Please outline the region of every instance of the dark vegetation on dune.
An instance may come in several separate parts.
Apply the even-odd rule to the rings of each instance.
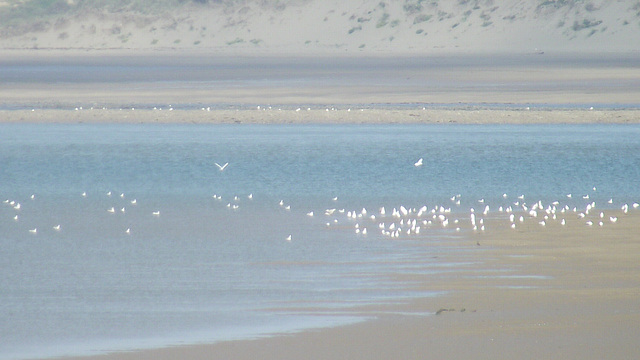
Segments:
[[[417,42],[427,42],[433,32],[449,32],[452,40],[477,32],[486,33],[488,37],[503,34],[511,28],[518,29],[518,22],[529,27],[532,20],[551,35],[570,40],[577,38],[595,38],[594,34],[615,34],[637,30],[640,34],[640,0],[622,0],[624,11],[613,19],[609,14],[613,3],[584,0],[531,0],[527,1],[507,0],[367,0],[358,2],[356,11],[348,0],[325,13],[314,13],[307,26],[322,32],[325,24],[344,27],[344,37],[356,38],[360,34],[372,34],[373,38],[390,41],[404,37]],[[133,37],[119,32],[128,25],[131,34],[143,28],[147,33],[157,29],[174,30],[182,25],[191,30],[202,32],[202,38],[190,39],[192,45],[199,45],[216,36],[221,29],[236,31],[217,43],[229,45],[260,45],[270,43],[262,37],[244,40],[250,30],[259,30],[256,19],[268,19],[270,24],[286,26],[293,12],[284,12],[285,9],[315,9],[319,0],[0,0],[0,39],[24,36],[21,40],[36,47],[38,33],[55,31],[60,39],[90,37],[96,33],[96,27],[90,22],[114,24],[97,30],[99,33],[119,39],[123,44]],[[190,25],[194,14],[206,14],[207,24]],[[81,31],[67,31],[68,24],[82,24]],[[169,46],[187,46],[178,37]],[[160,46],[157,36],[149,46]],[[344,42],[339,38],[328,40],[335,41],[337,46]],[[314,38],[304,40],[305,45],[314,43]],[[328,22],[329,18],[340,18],[338,22]],[[278,44],[279,39],[271,39],[271,44]]]

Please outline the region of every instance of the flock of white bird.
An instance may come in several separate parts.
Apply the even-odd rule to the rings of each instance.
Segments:
[[[484,232],[488,226],[486,220],[508,220],[509,227],[514,230],[520,228],[526,223],[534,222],[539,226],[546,226],[554,222],[564,227],[569,220],[585,226],[597,226],[602,227],[608,224],[615,224],[618,220],[618,216],[606,215],[604,210],[596,210],[596,202],[589,202],[583,207],[560,205],[559,200],[545,205],[542,201],[536,201],[531,204],[527,203],[524,196],[518,196],[517,200],[505,205],[498,206],[494,209],[482,199],[474,201],[478,205],[465,208],[461,207],[461,195],[456,195],[451,198],[451,204],[415,207],[406,207],[402,205],[388,209],[384,207],[380,207],[372,213],[365,208],[358,210],[351,210],[331,208],[325,210],[324,215],[329,218],[326,227],[335,227],[344,229],[346,223],[351,225],[356,234],[365,235],[372,233],[372,229],[382,236],[392,238],[399,238],[419,235],[429,230],[442,229],[458,232],[465,230],[475,233]],[[640,208],[640,204],[634,202],[631,206],[624,204],[617,213],[627,214],[630,208],[635,209]],[[314,216],[314,212],[309,212],[307,216]],[[508,195],[504,193],[503,198],[507,199]],[[498,221],[494,224],[501,224],[505,222]],[[342,214],[342,218],[335,216]]]
[[[16,200],[6,199],[2,202],[8,206],[12,207],[15,212],[12,218],[14,222],[18,222],[22,221],[21,214],[24,209],[23,204]],[[108,214],[113,214],[120,213],[125,214],[127,211],[127,206],[122,206],[122,205],[117,208],[114,206],[107,208],[105,212]],[[50,228],[54,231],[59,232],[63,230],[62,224],[52,224]],[[36,235],[41,231],[36,227],[28,228],[28,233]],[[127,200],[128,206],[136,206],[138,203],[137,199]],[[150,216],[159,217],[161,212],[158,210],[151,212]],[[109,198],[114,196],[113,192],[109,191],[103,194]],[[36,202],[36,195],[33,194],[29,197],[29,201]],[[126,234],[131,234],[131,228],[127,227],[122,231]],[[119,197],[123,202],[125,198],[125,193],[120,193]],[[87,198],[87,192],[83,192],[79,195],[83,198]]]
[[[324,216],[326,220],[325,224],[327,228],[344,229],[352,228],[355,234],[362,235],[377,233],[384,237],[393,238],[416,236],[429,230],[443,229],[457,232],[469,230],[475,233],[486,231],[486,219],[508,219],[509,227],[516,229],[528,222],[534,221],[541,227],[555,222],[563,227],[569,221],[580,221],[585,226],[597,226],[602,227],[608,224],[615,224],[618,220],[617,216],[605,214],[605,210],[597,210],[595,201],[589,201],[582,207],[562,205],[557,201],[546,204],[539,200],[532,203],[527,203],[523,194],[507,205],[502,205],[492,208],[484,199],[470,200],[475,205],[467,208],[461,205],[462,196],[458,194],[450,198],[451,203],[430,206],[412,207],[401,205],[387,209],[384,205],[371,212],[365,208],[355,210],[335,207],[327,208],[320,212],[308,211],[305,215],[311,218]],[[222,195],[214,194],[212,199],[226,204],[227,208],[234,211],[239,210],[241,198],[235,195],[228,201],[223,201]],[[15,200],[6,199],[2,203],[14,209],[13,221],[20,222],[23,204]],[[640,203],[623,204],[616,213],[626,214],[632,209],[640,209]],[[109,214],[127,213],[127,206],[116,207],[112,206],[104,211]],[[291,206],[281,199],[277,206],[286,211],[291,211]],[[52,224],[51,230],[58,232],[63,230],[62,224]],[[159,217],[161,212],[155,209],[148,216]],[[128,206],[137,206],[137,199],[128,200]],[[38,234],[38,228],[34,227],[27,230],[32,234]],[[125,234],[131,234],[132,228],[123,229]],[[246,199],[253,200],[254,194],[247,194]],[[115,196],[110,191],[103,195],[109,197]],[[30,201],[36,201],[35,194],[30,196]],[[125,200],[125,193],[120,193],[119,197]],[[293,235],[287,235],[286,240],[291,241]],[[503,200],[510,197],[506,194],[502,194]],[[86,192],[82,192],[81,197],[87,197]],[[607,204],[612,205],[614,200],[610,199]],[[337,202],[338,198],[333,196],[332,201]],[[571,198],[572,194],[567,194],[566,198]],[[583,199],[587,200],[588,196],[584,194]]]
[[[310,107],[303,108],[298,106],[295,110],[285,109],[281,107],[262,106],[256,106],[255,110],[264,111],[292,111],[299,112],[304,111],[321,110],[323,109],[313,109]],[[99,107],[93,106],[85,109],[84,107],[80,106],[74,108],[75,111],[79,111],[108,110],[116,110],[105,106]],[[152,108],[143,108],[138,110],[169,111],[174,111],[174,107],[170,104],[165,108],[156,106]],[[341,109],[334,107],[325,107],[324,110],[326,112],[330,112],[343,111],[350,112],[353,110],[351,108]],[[118,108],[117,111],[134,111],[136,110],[135,106],[130,108]],[[212,109],[210,105],[207,107],[201,107],[200,110],[203,111],[210,112],[216,108]],[[366,110],[363,108],[359,108],[360,113]],[[34,112],[37,110],[33,107],[30,111]],[[426,110],[426,107],[422,107],[422,110]],[[240,111],[240,109],[236,109],[236,111]]]
[[[582,200],[586,203],[583,207],[563,205],[558,200],[545,204],[541,201],[527,202],[524,195],[520,195],[512,200],[505,192],[499,206],[490,206],[484,198],[468,201],[468,207],[463,207],[460,194],[450,197],[450,203],[427,206],[413,207],[401,205],[388,209],[382,206],[371,212],[364,208],[356,210],[334,207],[324,209],[321,213],[326,219],[326,228],[343,229],[352,228],[355,234],[364,236],[377,233],[384,237],[393,238],[416,236],[429,230],[439,230],[483,232],[487,229],[486,219],[507,219],[511,229],[517,229],[526,223],[534,221],[540,226],[556,223],[564,227],[568,221],[580,221],[585,226],[597,226],[602,227],[606,224],[615,224],[618,220],[617,216],[605,214],[604,210],[597,210],[596,203],[589,194],[581,195]],[[7,199],[3,202],[15,211],[13,221],[17,222],[21,220],[20,216],[23,206],[19,201]],[[122,203],[126,194],[120,193],[118,198],[122,199],[118,208],[114,206],[105,209],[108,214],[126,213],[127,209]],[[615,214],[626,214],[632,209],[640,209],[640,203],[625,204]],[[235,195],[225,206],[234,211],[239,209],[240,196]],[[291,206],[281,199],[278,204],[281,209],[291,212]],[[214,163],[220,171],[224,171],[230,165],[227,161],[222,165]],[[51,229],[59,233],[64,227],[60,224],[52,224]],[[127,200],[127,206],[137,206],[137,199]],[[218,202],[223,202],[222,195],[215,194],[211,197]],[[315,211],[307,211],[306,216],[313,218],[319,213]],[[151,211],[150,216],[160,217],[160,210]],[[27,230],[32,234],[38,234],[38,228],[34,227]],[[424,165],[421,157],[413,166],[418,167]],[[607,209],[613,209],[613,199],[609,199]],[[126,234],[132,234],[132,229],[128,227],[122,231]],[[35,201],[37,196],[33,193],[27,201]],[[103,195],[109,197],[116,196],[110,191]],[[566,199],[573,199],[573,194],[566,194]],[[253,201],[253,194],[249,194],[246,198]],[[291,233],[285,239],[292,242]],[[87,198],[87,193],[82,191],[81,196]],[[338,198],[333,196],[332,201],[337,202]]]
[[[589,200],[583,207],[561,205],[560,201],[554,201],[546,205],[540,200],[528,204],[525,200],[525,195],[519,195],[516,200],[504,205],[497,206],[494,210],[486,203],[484,197],[479,200],[466,210],[461,207],[461,195],[457,194],[450,198],[451,204],[416,207],[406,207],[402,205],[393,208],[389,211],[383,206],[378,208],[377,212],[371,213],[365,208],[358,210],[352,210],[329,208],[324,211],[324,215],[331,219],[325,225],[329,227],[345,224],[345,220],[351,223],[356,234],[365,235],[371,233],[368,229],[373,227],[380,235],[391,238],[396,238],[419,235],[424,231],[430,229],[449,229],[459,232],[465,229],[476,233],[486,231],[485,218],[498,219],[502,216],[507,219],[511,229],[517,229],[527,222],[535,221],[540,227],[555,222],[564,227],[568,219],[582,221],[584,226],[597,226],[602,227],[606,224],[615,224],[618,220],[617,216],[605,215],[605,212],[596,210],[596,202],[590,200],[590,194],[581,195],[583,200]],[[640,204],[636,202],[630,206],[625,203],[620,208],[621,214],[627,214],[630,208],[635,209],[640,208]],[[424,159],[420,158],[414,163],[414,167],[419,168],[424,164]],[[506,192],[502,196],[503,200],[508,200],[509,196]],[[608,199],[608,208],[612,207],[613,199]],[[566,199],[572,199],[573,194],[566,194]],[[311,211],[306,214],[312,217],[315,213]],[[343,215],[342,221],[334,214]],[[597,190],[594,186],[593,193]]]

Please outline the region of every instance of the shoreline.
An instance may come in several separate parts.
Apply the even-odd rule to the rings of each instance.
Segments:
[[[143,109],[115,109],[55,110],[51,109],[15,110],[0,110],[0,124],[20,123],[49,124],[57,123],[64,124],[82,123],[91,124],[336,124],[501,124],[640,124],[640,109],[607,110],[571,109],[523,109],[519,110],[503,109],[424,109],[418,108],[408,109],[352,108],[346,107],[320,109],[316,106],[312,109],[273,109],[269,110],[243,109],[182,110],[178,109],[151,110]]]
[[[69,360],[152,359],[198,359],[225,358],[240,359],[327,359],[338,358],[361,359],[422,359],[426,357],[446,358],[513,359],[545,358],[624,359],[636,357],[639,353],[635,344],[640,340],[640,312],[637,307],[640,290],[640,275],[636,265],[640,257],[640,242],[635,234],[640,230],[640,215],[636,210],[624,215],[619,211],[607,212],[620,218],[617,223],[591,227],[578,220],[567,221],[566,227],[552,221],[543,228],[533,221],[515,231],[510,229],[505,219],[490,219],[491,230],[463,237],[454,245],[473,253],[480,263],[436,275],[414,274],[398,275],[400,282],[408,277],[420,282],[420,289],[446,291],[446,294],[430,298],[419,298],[400,305],[376,305],[345,311],[345,315],[353,314],[373,316],[373,320],[339,327],[318,329],[249,340],[234,340],[210,344],[190,345],[80,357],[65,357]]]

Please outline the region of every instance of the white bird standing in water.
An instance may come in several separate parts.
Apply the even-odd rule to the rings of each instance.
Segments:
[[[421,158],[415,163],[414,164],[415,167],[419,167],[423,165],[423,158]]]
[[[219,168],[220,171],[224,171],[229,164],[227,161],[224,165],[221,165],[216,162],[217,163],[213,163]]]

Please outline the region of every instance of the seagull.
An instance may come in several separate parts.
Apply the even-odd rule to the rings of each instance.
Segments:
[[[289,235],[285,240],[290,242],[292,239],[292,235]]]
[[[224,171],[229,164],[228,162],[223,165],[221,165],[217,163],[214,164],[219,168],[220,171]]]
[[[61,227],[62,226],[58,224],[58,225],[53,226],[53,229],[57,231],[60,231]]]
[[[151,215],[156,216],[160,216],[160,211],[156,211],[151,213],[153,214]]]
[[[33,228],[35,229],[30,229],[29,232],[33,234],[36,234],[37,232],[37,228]]]
[[[421,158],[415,163],[414,164],[415,167],[419,167],[423,165],[423,158]]]

